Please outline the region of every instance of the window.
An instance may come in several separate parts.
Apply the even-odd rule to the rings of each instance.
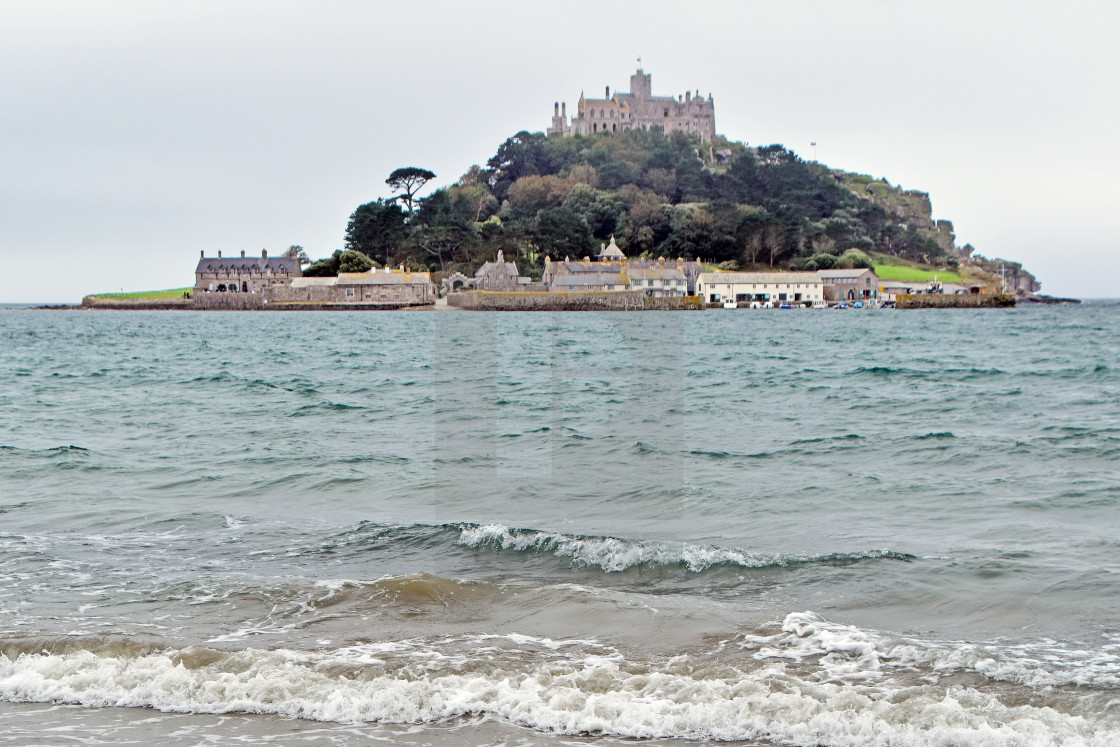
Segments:
[[[351,298],[354,297],[354,290],[350,288],[349,288],[347,289],[346,290],[346,296]]]

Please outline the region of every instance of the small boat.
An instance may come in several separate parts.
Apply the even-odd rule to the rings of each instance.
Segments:
[[[723,308],[728,309],[737,309],[737,303],[733,300],[723,301]]]
[[[847,303],[845,302],[840,302],[834,307],[837,309],[847,309],[849,308]]]
[[[853,304],[853,308],[857,308],[857,309],[865,307],[862,301],[857,301]]]
[[[781,303],[779,308],[782,309],[791,309],[793,308],[792,304],[791,304],[787,302],[782,302],[784,303]]]

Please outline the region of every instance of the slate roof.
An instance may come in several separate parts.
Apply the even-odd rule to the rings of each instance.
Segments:
[[[768,283],[797,284],[822,284],[822,280],[818,273],[814,272],[709,272],[700,274],[699,278],[707,284],[753,284]]]
[[[819,270],[818,272],[822,280],[834,280],[857,279],[861,278],[868,273],[875,277],[874,272],[869,268],[852,268],[850,269],[837,269]]]
[[[629,282],[625,274],[619,273],[585,273],[556,276],[553,281],[553,288],[582,288],[605,285],[618,285],[629,286]]]
[[[292,280],[292,288],[297,288],[325,286],[330,286],[335,285],[336,277],[301,276]]]
[[[568,273],[577,274],[600,274],[605,272],[610,273],[618,273],[622,271],[622,264],[619,262],[587,262],[571,260],[566,260],[560,263]]]
[[[289,275],[297,276],[301,274],[300,266],[298,258],[280,257],[269,257],[265,259],[258,257],[221,257],[201,257],[198,262],[195,273],[233,272],[237,274],[248,273],[264,273],[270,270],[274,274],[278,274],[283,270]]]
[[[430,272],[371,271],[360,273],[340,273],[337,279],[337,285],[404,285],[422,283],[430,283]]]
[[[500,263],[491,261],[483,264],[475,273],[475,277],[479,278],[490,275],[495,273],[499,274],[503,273],[516,278],[518,275],[516,264],[512,262],[504,262]]]
[[[628,268],[627,275],[631,281],[653,279],[686,281],[685,275],[680,271],[675,266],[656,266],[642,269]]]

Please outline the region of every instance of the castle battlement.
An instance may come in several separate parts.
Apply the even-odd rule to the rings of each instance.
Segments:
[[[697,135],[705,142],[710,142],[715,135],[714,114],[714,101],[710,93],[706,99],[690,91],[675,98],[671,96],[656,96],[652,95],[651,76],[639,68],[630,79],[630,93],[612,93],[607,85],[603,99],[588,99],[581,93],[576,113],[569,122],[566,110],[566,102],[556,102],[549,134],[590,134],[603,131],[616,132],[636,128],[649,130],[659,129],[666,133],[677,131]]]

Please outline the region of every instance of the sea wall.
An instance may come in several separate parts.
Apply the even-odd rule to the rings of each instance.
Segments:
[[[196,291],[193,296],[193,308],[197,310],[258,310],[264,308],[264,301],[261,294],[251,293],[209,293]]]
[[[545,292],[539,293],[474,291],[450,294],[447,298],[448,307],[476,311],[641,311],[664,310],[699,310],[704,307],[699,297],[647,297],[640,291],[592,292]]]
[[[1016,300],[1014,294],[988,293],[976,294],[903,294],[898,296],[896,302],[896,308],[901,309],[934,308],[998,308],[1015,306]]]
[[[180,297],[162,298],[136,298],[105,296],[86,296],[82,301],[82,307],[89,309],[112,310],[188,310],[193,308],[192,299]]]

